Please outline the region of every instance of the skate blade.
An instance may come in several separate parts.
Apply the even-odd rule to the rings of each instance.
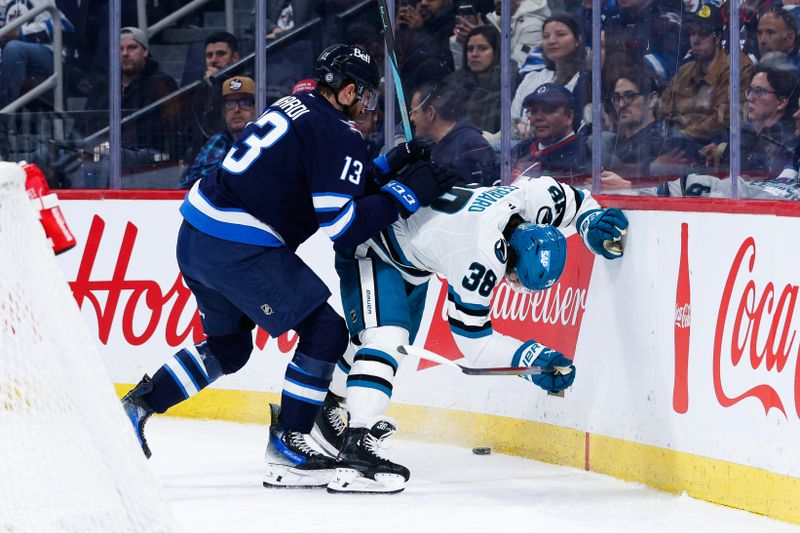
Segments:
[[[334,469],[308,471],[299,469],[288,465],[274,464],[268,464],[267,470],[263,482],[263,486],[267,488],[294,488],[303,489],[324,488],[329,484],[334,476]]]
[[[403,491],[405,487],[405,480],[402,476],[395,474],[376,474],[374,479],[363,476],[358,470],[343,468],[336,468],[335,475],[327,486],[327,492],[332,493],[382,494],[395,494]]]
[[[339,451],[335,446],[326,439],[316,425],[312,429],[310,435],[311,438],[318,447],[328,455],[335,458],[338,455]]]

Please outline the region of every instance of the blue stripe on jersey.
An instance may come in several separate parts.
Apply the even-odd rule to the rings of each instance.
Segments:
[[[371,361],[376,359],[390,366],[396,374],[398,367],[398,361],[386,352],[385,352],[370,348],[360,348],[356,354],[353,361],[366,360],[369,356]]]
[[[327,389],[330,379],[327,377],[313,375],[306,372],[294,365],[291,365],[287,367],[285,374],[285,379],[293,383],[319,391],[323,391]],[[331,364],[331,369],[335,365]]]
[[[313,399],[289,392],[285,388],[282,390],[282,394],[292,398],[299,401],[312,404],[318,406],[323,404],[325,400],[313,400]]]
[[[492,322],[487,322],[478,326],[472,326],[464,323],[451,317],[446,320],[450,325],[450,330],[453,334],[472,339],[479,339],[488,336],[492,334]]]
[[[459,295],[453,290],[452,286],[448,286],[448,298],[453,300],[456,305],[472,311],[479,311],[488,314],[490,309],[490,307],[486,305],[467,303],[463,302]]]
[[[355,219],[355,214],[356,208],[355,203],[349,201],[349,205],[332,221],[325,223],[320,223],[320,227],[325,231],[332,240],[334,240],[347,231]]]
[[[170,367],[166,364],[161,367],[166,370],[172,378],[182,393],[185,399],[188,399],[190,395],[189,394],[181,382]]]
[[[458,335],[462,337],[471,338],[482,338],[493,334],[493,329],[489,323],[488,327],[480,329],[475,331],[471,331],[457,327],[450,323],[450,329],[452,333]]]
[[[352,201],[352,196],[338,193],[316,193],[311,195],[315,212],[337,212],[349,202]]]
[[[192,355],[188,350],[183,349],[174,356],[177,361],[189,376],[198,391],[209,385],[209,381],[203,369],[198,364]]]
[[[392,390],[389,388],[381,384],[369,381],[357,379],[352,380],[348,378],[347,383],[348,388],[352,386],[357,387],[369,388],[380,391],[389,397],[393,396],[392,395]]]
[[[305,383],[292,379],[287,376],[285,380],[300,387],[324,393],[327,392],[327,387],[316,387],[309,384]]]
[[[395,245],[392,245],[387,236],[386,231],[391,228],[386,228],[380,232],[380,235],[374,237],[371,242],[377,245],[385,255],[389,257],[394,266],[410,276],[425,278],[429,278],[432,274],[427,271],[421,270],[411,265],[400,251],[400,246],[394,238]]]
[[[186,221],[199,230],[209,235],[225,240],[260,246],[273,247],[279,247],[284,246],[282,239],[269,225],[265,224],[241,209],[217,207],[200,192],[199,187],[202,180],[198,180],[186,196],[180,208],[180,212]]]

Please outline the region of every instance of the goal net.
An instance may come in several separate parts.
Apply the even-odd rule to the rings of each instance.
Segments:
[[[177,529],[118,400],[102,360],[85,325],[25,191],[25,173],[18,165],[0,162],[0,532],[75,533],[171,532]]]

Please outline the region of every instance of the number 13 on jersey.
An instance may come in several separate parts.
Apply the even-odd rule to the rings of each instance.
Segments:
[[[231,148],[224,159],[222,166],[225,170],[233,174],[242,174],[257,160],[263,150],[271,147],[287,133],[289,128],[289,122],[282,114],[275,111],[269,111],[260,117],[254,124],[259,127],[258,131],[252,133]],[[242,150],[244,144],[248,149],[241,155],[237,156]]]

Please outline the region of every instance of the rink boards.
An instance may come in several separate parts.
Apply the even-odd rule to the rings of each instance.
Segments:
[[[495,329],[522,339],[534,338],[575,356],[578,377],[564,398],[550,397],[520,378],[466,376],[450,368],[407,360],[398,371],[392,410],[405,437],[470,446],[489,446],[496,450],[599,472],[794,522],[800,523],[800,458],[795,450],[800,438],[800,375],[797,307],[800,254],[793,242],[800,233],[800,210],[793,204],[674,201],[655,203],[639,199],[604,199],[625,208],[631,222],[624,259],[609,263],[588,253],[576,235],[570,236],[568,271],[550,291],[532,296],[515,293],[503,285],[496,290],[492,316]],[[179,221],[179,193],[64,192],[61,206],[80,244],[58,258],[91,332],[95,335],[120,392],[154,370],[179,348],[202,338],[194,302],[179,276],[173,250]],[[275,340],[260,331],[255,334],[256,350],[246,368],[173,410],[175,415],[265,423],[267,402],[277,400],[284,370],[297,340],[292,332]],[[426,347],[454,359],[459,357],[443,316],[444,284],[436,278],[431,282],[421,338]],[[340,309],[330,241],[318,233],[298,251],[332,288],[332,304]],[[689,291],[678,289],[682,226],[685,230],[685,261]]]

